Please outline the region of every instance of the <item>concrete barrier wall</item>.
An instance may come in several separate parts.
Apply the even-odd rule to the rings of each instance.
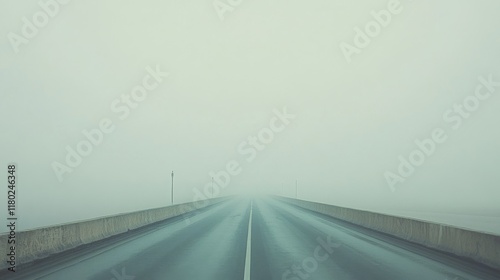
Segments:
[[[165,207],[123,214],[74,223],[48,227],[32,230],[16,232],[16,266],[25,263],[38,259],[44,258],[57,253],[74,248],[78,246],[104,239],[115,235],[173,217],[183,215],[222,201],[226,198],[217,198],[200,202],[188,203]],[[7,257],[8,250],[11,245],[7,244],[8,234],[0,235],[0,246],[1,258],[0,269],[8,268]],[[190,223],[188,215],[185,222]]]
[[[303,208],[324,214],[361,226],[394,236],[432,248],[459,256],[469,258],[496,269],[500,269],[500,236],[477,232],[434,223],[370,212],[340,207],[324,204],[287,198],[280,198],[285,201]]]

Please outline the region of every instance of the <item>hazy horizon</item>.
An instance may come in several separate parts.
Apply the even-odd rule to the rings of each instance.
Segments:
[[[364,1],[356,3],[341,1],[285,2],[243,1],[222,15],[213,8],[214,1],[158,1],[126,2],[114,0],[103,3],[95,1],[61,1],[43,26],[30,33],[23,16],[32,23],[34,14],[46,11],[35,1],[1,1],[0,34],[4,35],[0,50],[0,100],[1,122],[0,159],[5,179],[7,164],[15,162],[18,170],[17,201],[20,228],[24,229],[170,205],[171,172],[174,171],[175,204],[194,201],[211,181],[211,172],[233,172],[226,187],[220,186],[220,196],[240,194],[268,194],[295,197],[296,182],[300,199],[371,211],[439,213],[500,217],[499,194],[500,133],[498,124],[500,103],[500,37],[497,1]],[[90,142],[92,151],[69,164],[67,158],[84,141]],[[376,36],[367,36],[365,27],[374,21],[381,28]],[[82,131],[92,134],[98,128],[103,137],[94,136],[95,145]],[[362,47],[356,42],[361,40],[357,28],[370,40]],[[424,162],[412,168],[400,160],[418,162],[421,154]],[[391,12],[390,20],[378,18],[382,10]],[[346,55],[343,43],[359,51]],[[7,194],[3,191],[0,208],[6,209]],[[404,180],[391,185],[387,178],[396,176]]]

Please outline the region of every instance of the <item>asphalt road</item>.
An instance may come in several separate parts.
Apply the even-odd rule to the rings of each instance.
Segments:
[[[500,279],[499,272],[488,269],[408,242],[340,221],[324,215],[273,200],[255,201],[253,207],[252,240],[252,262],[251,271],[252,279],[287,280],[315,279],[383,280],[401,279],[408,280],[424,280]]]
[[[310,279],[389,280],[393,279],[416,280],[460,280],[464,279],[479,280],[500,279],[500,272],[382,234],[348,224],[323,215],[287,204],[278,200],[268,198],[257,200],[234,199],[210,207],[193,215],[187,224],[185,217],[179,217],[58,255],[28,266],[21,266],[16,274],[0,274],[0,279],[60,279],[121,280],[154,280],[158,279],[187,280],[297,280]]]

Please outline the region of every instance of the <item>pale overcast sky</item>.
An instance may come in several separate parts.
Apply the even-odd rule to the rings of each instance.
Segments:
[[[496,0],[396,1],[284,1],[214,0],[194,1],[87,1],[73,0],[66,4],[47,0],[45,10],[35,0],[23,1],[0,0],[0,94],[0,161],[6,178],[7,163],[14,162],[18,165],[18,203],[21,229],[170,205],[170,171],[175,170],[176,203],[193,201],[196,189],[202,190],[211,180],[210,172],[224,170],[227,164],[239,165],[220,195],[253,192],[266,192],[294,197],[297,179],[299,198],[355,208],[379,211],[400,210],[499,216],[500,167],[500,87],[494,83],[500,80],[500,2]],[[66,165],[67,147],[76,150],[78,144],[86,139],[81,130],[98,129],[102,120],[112,127],[74,169]],[[410,162],[410,156],[418,147],[415,141],[430,138],[437,128],[442,139],[410,176],[398,172],[401,156]],[[132,110],[121,95],[128,96],[145,82],[151,88]],[[58,178],[54,161],[73,169]],[[386,176],[403,179],[391,188]],[[473,111],[459,112],[455,104],[464,104]],[[0,208],[5,209],[6,195],[1,195]],[[344,54],[346,44],[357,51]],[[416,163],[424,151],[413,153]],[[257,135],[257,144],[247,139]],[[372,39],[365,28],[376,33]],[[126,116],[124,106],[131,110]]]

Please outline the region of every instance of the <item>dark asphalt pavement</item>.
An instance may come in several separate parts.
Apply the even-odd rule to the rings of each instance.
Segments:
[[[340,221],[327,216],[287,204],[277,199],[263,198],[258,200],[240,199],[231,199],[209,207],[190,216],[188,224],[185,216],[178,217],[67,252],[27,266],[20,266],[18,273],[0,274],[0,279],[35,279],[66,280],[70,279],[111,280],[249,280],[245,276],[245,268],[249,271],[251,280],[301,280],[305,279],[372,280],[460,280],[464,279],[475,280],[500,279],[498,272],[451,256]],[[248,226],[251,218],[251,232]]]

